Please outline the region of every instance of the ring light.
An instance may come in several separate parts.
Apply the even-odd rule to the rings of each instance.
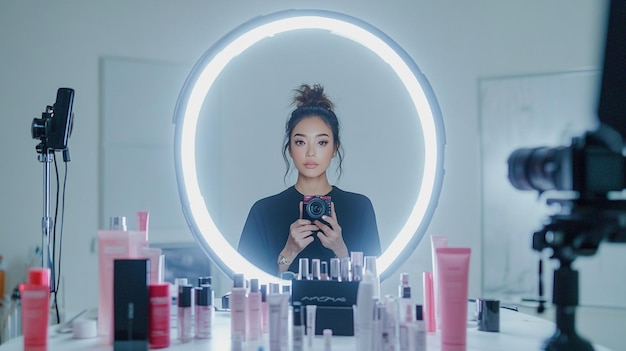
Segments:
[[[423,174],[415,174],[416,179],[421,179],[420,189],[408,219],[394,239],[377,260],[377,267],[382,279],[386,278],[410,255],[422,238],[431,219],[441,191],[443,176],[443,162],[445,139],[442,117],[434,94],[428,81],[405,51],[384,33],[366,22],[340,13],[318,10],[287,10],[255,18],[241,25],[213,45],[198,61],[187,78],[178,99],[174,115],[175,131],[175,157],[177,181],[184,214],[191,229],[198,242],[225,274],[243,273],[247,276],[257,277],[264,282],[278,282],[278,278],[260,270],[240,255],[227,241],[214,222],[201,193],[196,170],[196,128],[204,100],[217,78],[232,59],[253,45],[276,34],[304,29],[324,30],[351,40],[372,51],[391,67],[406,89],[415,108],[421,126],[424,143],[424,161]]]

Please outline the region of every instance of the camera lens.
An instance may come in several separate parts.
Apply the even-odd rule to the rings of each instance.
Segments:
[[[33,139],[39,139],[46,136],[46,123],[45,119],[41,118],[43,119],[34,118],[31,127],[31,134]]]
[[[311,219],[319,219],[323,216],[326,211],[326,205],[324,201],[319,198],[315,198],[310,200],[306,207],[306,210],[308,214]]]
[[[571,173],[571,149],[566,147],[549,148],[547,147],[539,147],[537,148],[525,148],[516,150],[508,157],[508,177],[511,184],[516,188],[520,190],[536,190],[540,192],[550,190],[571,190]]]

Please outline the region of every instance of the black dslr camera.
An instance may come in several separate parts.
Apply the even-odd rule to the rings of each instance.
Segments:
[[[329,224],[322,220],[322,215],[331,216],[331,196],[313,195],[305,195],[303,201],[303,213],[302,218],[307,219],[312,221],[319,220],[328,225]]]

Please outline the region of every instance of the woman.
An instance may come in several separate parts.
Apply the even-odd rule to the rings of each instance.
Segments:
[[[257,201],[251,208],[239,241],[238,250],[244,257],[261,269],[271,274],[298,270],[298,258],[318,258],[327,262],[333,257],[349,257],[351,251],[359,251],[367,255],[379,256],[381,252],[380,242],[374,210],[370,200],[364,195],[348,192],[330,185],[327,176],[327,170],[333,157],[338,157],[338,166],[341,177],[342,157],[338,120],[333,110],[333,103],[328,99],[321,85],[302,85],[294,98],[295,108],[286,124],[286,131],[283,152],[288,174],[290,170],[289,154],[298,173],[296,184],[278,194]],[[330,211],[319,219],[306,219],[306,206],[303,201],[305,195],[330,196]]]

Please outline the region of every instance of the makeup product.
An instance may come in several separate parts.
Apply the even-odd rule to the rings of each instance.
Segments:
[[[164,265],[164,255],[162,255],[162,250],[159,248],[144,247],[146,248],[142,248],[142,257],[149,259],[150,263],[150,284],[155,284],[160,283],[164,280],[162,280]]]
[[[203,285],[200,287],[195,288],[196,295],[195,312],[195,317],[196,337],[200,339],[211,338],[212,326],[213,300],[212,288],[208,285]]]
[[[113,351],[143,351],[148,349],[149,313],[149,294],[148,290],[149,280],[149,261],[146,259],[116,259],[114,263],[113,304],[114,334]]]
[[[385,307],[385,311],[383,321],[383,350],[399,350],[399,308],[398,299],[391,295],[386,295],[383,300]]]
[[[431,253],[432,265],[433,287],[433,301],[434,299],[433,313],[435,317],[435,322],[438,330],[440,325],[440,300],[438,284],[438,268],[436,254],[436,248],[448,247],[448,237],[446,236],[430,235],[431,243]]]
[[[353,251],[350,258],[351,262],[351,272],[352,280],[356,281],[360,281],[362,279],[363,273],[363,264],[364,266],[363,257],[363,252]]]
[[[436,323],[434,311],[435,305],[434,298],[434,294],[433,277],[432,272],[423,272],[423,294],[424,298],[422,310],[423,317],[426,331],[431,333],[436,331]]]
[[[324,351],[332,351],[332,337],[333,333],[331,329],[324,329],[323,332],[324,347]]]
[[[281,310],[281,345],[286,348],[288,344],[288,335],[290,335],[292,326],[289,322],[290,316],[289,309],[290,311],[291,285],[283,285],[281,295],[283,299]]]
[[[335,257],[330,259],[330,279],[334,281],[339,281],[341,280],[340,269],[341,265],[340,263],[340,259]]]
[[[262,330],[262,312],[261,307],[262,299],[262,295],[259,289],[259,283],[258,279],[250,279],[250,291],[247,297],[247,335],[247,339],[250,340],[255,341],[261,338]]]
[[[380,299],[380,276],[378,275],[376,263],[377,257],[375,256],[365,256],[364,259],[364,271],[369,271],[374,277],[374,298],[379,299]]]
[[[305,332],[304,317],[303,307],[300,301],[293,301],[293,314],[292,321],[293,319],[292,336],[292,350],[297,351],[302,351],[304,348],[304,336]]]
[[[309,280],[310,278],[309,265],[309,259],[307,258],[300,258],[299,261],[299,268],[298,279],[301,280]]]
[[[321,280],[320,263],[320,259],[312,259],[311,262],[311,279],[314,280]]]
[[[0,301],[2,301],[4,299],[5,295],[5,271],[3,265],[3,257],[4,256],[0,255]]]
[[[177,302],[178,306],[177,317],[178,339],[183,343],[190,342],[193,338],[193,331],[192,300],[192,296],[193,286],[189,285],[178,285],[178,292]]]
[[[383,345],[385,344],[383,340],[386,335],[383,331],[383,327],[384,323],[386,310],[385,303],[379,300],[376,300],[374,306],[374,313],[372,327],[372,351],[383,350]]]
[[[438,270],[438,278],[441,300],[441,339],[443,347],[466,348],[468,285],[468,279],[471,248],[438,248],[436,251]]]
[[[47,350],[48,328],[48,317],[50,305],[50,287],[49,283],[50,271],[48,268],[32,268],[29,270],[27,283],[19,284],[19,289],[21,301],[22,323],[22,329],[24,344],[24,350]]]
[[[283,298],[282,294],[269,292],[271,293],[267,295],[268,306],[269,310],[269,351],[281,351],[281,335],[282,329],[281,324],[282,316]]]
[[[349,257],[345,258],[340,258],[340,263],[341,281],[351,281],[351,262]]]
[[[110,217],[109,226],[109,230],[116,231],[127,231],[126,217],[124,216],[112,216],[114,217]]]
[[[399,300],[400,310],[400,321],[409,323],[414,321],[414,317],[413,315],[414,309],[414,305],[413,301],[411,297],[411,287],[409,283],[409,273],[402,273],[400,276],[399,293],[400,302]]]
[[[313,343],[316,327],[316,315],[317,305],[306,305],[306,331],[308,343],[308,347],[311,348],[313,347]]]
[[[320,279],[323,280],[327,280],[329,279],[328,262],[324,261],[321,262],[320,275]]]
[[[150,211],[137,211],[136,215],[137,221],[137,231],[142,231],[148,233],[149,212]]]
[[[422,306],[417,305],[415,310],[416,320],[412,323],[413,327],[411,330],[412,332],[409,341],[409,350],[421,351],[425,351],[427,348],[426,336],[426,332],[425,325],[423,319]]]
[[[233,274],[233,285],[231,292],[229,304],[231,316],[231,337],[236,333],[242,334],[244,341],[246,337],[246,309],[247,311],[246,302],[247,304],[246,295],[246,289],[244,286],[244,274]]]
[[[118,231],[102,230],[98,232],[98,317],[97,321],[98,327],[98,335],[107,338],[110,345],[113,341],[113,284],[114,259],[131,259],[140,257],[140,248],[147,246],[147,241],[143,232],[116,230]]]
[[[166,348],[170,346],[170,308],[171,300],[169,283],[149,284],[149,345],[151,349],[155,349]]]
[[[267,285],[263,284],[262,284],[260,288],[261,296],[261,319],[262,333],[268,333],[269,329],[268,311],[267,300]]]
[[[493,332],[499,332],[500,329],[499,324],[500,315],[499,312],[500,308],[500,304],[499,300],[489,299],[483,299],[481,298],[476,300],[476,306],[477,318],[478,330],[482,331]]]
[[[212,276],[207,276],[203,277],[199,277],[198,280],[198,287],[202,287],[200,286],[205,285],[211,286],[212,284]]]
[[[373,297],[374,291],[374,277],[367,271],[362,280],[359,284],[357,294],[357,298],[355,322],[356,349],[360,351],[368,351],[372,350],[372,344],[371,340],[372,330],[372,324],[374,313],[374,301]]]

